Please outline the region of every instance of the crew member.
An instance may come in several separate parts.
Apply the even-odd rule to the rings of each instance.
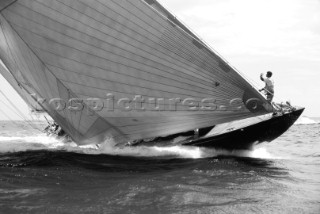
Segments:
[[[273,99],[274,95],[274,82],[272,78],[271,78],[273,74],[271,71],[268,71],[266,75],[266,77],[265,78],[263,72],[260,77],[261,81],[265,82],[266,85],[265,86],[263,89],[259,90],[261,93],[261,91],[265,91],[267,98],[267,100],[271,103]]]

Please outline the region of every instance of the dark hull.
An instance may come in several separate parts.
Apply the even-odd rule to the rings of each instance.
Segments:
[[[253,145],[255,145],[264,142],[270,142],[280,136],[290,128],[300,116],[303,112],[305,108],[302,108],[280,116],[275,116],[268,120],[243,128],[223,134],[205,138],[201,138],[196,140],[185,143],[182,145],[188,145],[193,146],[214,148],[230,150],[243,150],[252,149]]]

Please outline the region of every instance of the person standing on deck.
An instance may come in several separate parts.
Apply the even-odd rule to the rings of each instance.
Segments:
[[[267,96],[267,100],[271,103],[273,99],[274,95],[274,82],[272,78],[271,80],[272,75],[273,75],[271,71],[268,71],[266,76],[265,78],[263,72],[260,76],[261,81],[265,82],[266,85],[265,86],[263,89],[259,90],[261,93],[261,91],[265,91],[265,92]]]

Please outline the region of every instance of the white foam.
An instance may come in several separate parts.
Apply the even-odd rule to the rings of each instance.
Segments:
[[[264,148],[258,148],[254,150],[241,150],[229,151],[195,147],[185,146],[174,146],[160,147],[156,146],[150,147],[146,146],[126,147],[121,147],[115,146],[115,142],[111,140],[106,141],[105,143],[99,146],[94,145],[78,146],[74,143],[66,143],[53,137],[48,136],[44,134],[23,137],[22,136],[16,137],[0,137],[0,153],[30,151],[37,150],[66,151],[79,153],[93,155],[98,155],[102,154],[123,156],[140,157],[160,157],[197,159],[221,156],[247,157],[251,158],[272,159],[277,159],[273,156]]]
[[[151,147],[146,146],[136,147],[122,147],[102,146],[104,147],[100,148],[98,152],[102,154],[118,155],[125,156],[146,157],[166,157],[187,158],[198,159],[203,157],[203,153],[201,149],[197,147],[176,146],[160,147],[155,146]]]
[[[282,159],[281,157],[277,157],[267,151],[267,149],[262,147],[263,148],[257,148],[251,151],[245,152],[245,157],[255,158],[262,159]]]
[[[44,134],[39,134],[41,135],[27,136],[22,136],[0,137],[0,152],[4,153],[9,152],[21,152],[25,151],[42,150],[55,150],[63,148],[67,145],[61,141],[53,137],[48,136]],[[75,143],[73,146],[77,147],[76,146]]]
[[[312,119],[305,116],[304,116],[300,118],[299,118],[295,124],[298,125],[302,125],[315,124],[319,124],[320,122]]]

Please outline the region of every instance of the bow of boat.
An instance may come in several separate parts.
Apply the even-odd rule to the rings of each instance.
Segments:
[[[297,120],[301,115],[306,108],[295,108],[290,111],[282,114],[278,114],[270,115],[270,118],[261,119],[259,121],[244,127],[237,128],[229,127],[227,132],[224,132],[220,134],[207,135],[207,136],[203,138],[190,141],[184,144],[185,145],[193,146],[214,148],[230,150],[245,150],[252,149],[254,145],[259,144],[263,142],[270,142],[274,140],[280,136],[288,130]]]

